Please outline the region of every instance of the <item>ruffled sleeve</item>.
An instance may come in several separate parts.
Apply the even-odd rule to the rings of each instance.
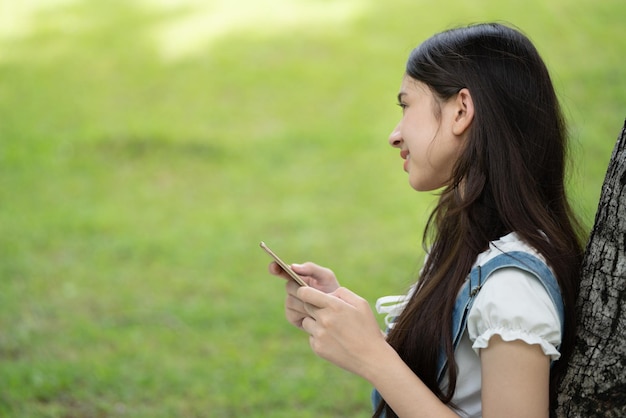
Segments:
[[[504,268],[495,272],[483,286],[474,303],[469,313],[467,325],[468,332],[474,351],[478,354],[480,349],[488,347],[490,338],[494,335],[498,335],[505,341],[521,340],[531,345],[536,344],[540,346],[545,354],[553,360],[557,360],[561,356],[557,348],[561,342],[561,327],[558,314],[555,307],[543,285],[531,274],[515,268]]]

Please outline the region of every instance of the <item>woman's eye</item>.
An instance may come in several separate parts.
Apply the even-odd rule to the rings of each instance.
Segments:
[[[400,102],[396,104],[403,110],[406,109],[407,105],[404,103]]]

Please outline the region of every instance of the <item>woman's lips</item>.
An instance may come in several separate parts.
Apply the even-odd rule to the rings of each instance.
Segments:
[[[404,171],[408,172],[408,166],[410,154],[408,150],[403,150],[405,151],[401,151],[400,157],[404,159],[404,163],[403,165]]]

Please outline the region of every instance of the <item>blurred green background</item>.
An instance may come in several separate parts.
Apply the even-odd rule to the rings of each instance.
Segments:
[[[377,296],[405,292],[422,260],[421,233],[436,196],[414,193],[409,186],[397,152],[388,146],[387,137],[401,115],[394,103],[406,56],[421,40],[442,29],[485,20],[511,21],[531,37],[549,65],[571,128],[573,159],[570,184],[575,206],[590,229],[604,176],[626,110],[625,27],[626,3],[621,0],[437,1],[315,0],[152,1],[0,0],[0,417],[329,417],[368,416],[369,384],[316,358],[309,350],[307,337],[283,320],[283,283],[265,273],[269,259],[257,246],[263,239],[289,262],[312,260],[334,269],[342,283],[373,302]]]

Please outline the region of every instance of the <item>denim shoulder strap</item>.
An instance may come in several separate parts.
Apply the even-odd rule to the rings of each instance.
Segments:
[[[520,269],[534,275],[545,288],[554,305],[559,316],[562,330],[564,326],[564,309],[559,286],[557,281],[549,267],[537,257],[529,253],[521,251],[515,251],[498,255],[481,266],[474,267],[463,285],[455,303],[452,320],[452,327],[453,347],[456,348],[463,334],[467,324],[467,317],[476,297],[484,284],[488,280],[492,273],[498,269],[512,267]],[[447,365],[446,353],[440,352],[438,362],[438,380],[441,381]]]

